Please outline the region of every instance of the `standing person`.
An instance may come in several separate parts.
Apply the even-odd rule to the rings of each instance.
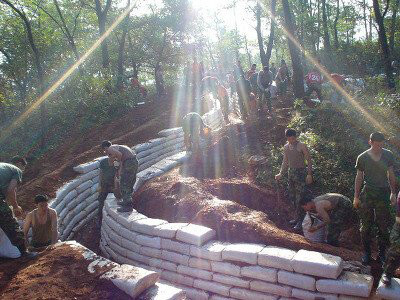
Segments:
[[[262,68],[264,69],[259,72],[257,79],[257,84],[259,88],[260,92],[259,99],[261,111],[263,110],[262,108],[265,104],[266,103],[267,104],[268,112],[270,113],[272,112],[271,101],[271,93],[270,89],[272,82],[272,78],[273,80],[272,74],[269,69],[269,66],[265,66]]]
[[[253,64],[251,69],[247,72],[247,77],[246,79],[250,81],[251,86],[253,94],[257,97],[258,91],[257,79],[258,75],[256,68],[256,64]]]
[[[106,157],[100,160],[100,173],[99,178],[100,192],[97,201],[99,202],[98,211],[98,226],[101,227],[102,217],[102,211],[104,206],[104,202],[108,194],[112,192],[117,193],[115,189],[115,182],[116,168],[110,158]]]
[[[49,199],[46,195],[37,195],[34,200],[37,206],[37,208],[32,211],[28,213],[25,219],[23,231],[24,231],[25,240],[26,244],[31,250],[40,251],[44,250],[48,246],[55,244],[58,240],[57,216],[57,212],[53,209],[48,207],[48,203]],[[30,228],[32,228],[32,239],[29,244],[28,237],[28,233]]]
[[[230,96],[233,97],[234,93],[235,95],[236,89],[236,83],[235,78],[232,73],[228,73],[227,76],[227,80],[229,84],[230,88]]]
[[[27,254],[24,235],[14,215],[17,217],[21,217],[23,213],[22,208],[18,205],[16,192],[18,184],[22,183],[22,174],[27,164],[25,159],[17,156],[12,159],[12,164],[4,163],[0,163],[0,227],[14,246],[18,248],[22,255]]]
[[[252,64],[251,68],[246,72],[246,79],[249,80],[251,79],[254,74],[256,74],[256,64]]]
[[[241,115],[243,119],[243,120],[247,120],[250,110],[250,100],[251,90],[252,92],[251,84],[244,76],[240,76],[236,83],[236,88],[238,96],[238,102]]]
[[[358,220],[356,212],[353,207],[351,200],[343,195],[335,193],[326,193],[328,194],[321,195],[313,199],[309,197],[303,197],[300,202],[300,204],[305,211],[317,213],[318,216],[323,222],[315,226],[314,225],[309,228],[309,232],[314,232],[325,226],[327,227],[327,243],[333,246],[339,246],[339,237],[341,232],[347,229]]]
[[[389,244],[389,232],[393,222],[390,211],[390,199],[394,202],[396,197],[395,192],[395,177],[393,169],[394,161],[394,157],[392,152],[383,148],[385,139],[383,134],[379,132],[375,132],[370,135],[369,143],[371,148],[358,155],[356,163],[357,174],[355,180],[355,191],[353,204],[355,208],[359,210],[361,225],[360,230],[364,251],[362,259],[362,264],[369,264],[371,259],[371,245],[373,228],[375,224],[378,229],[378,244],[379,248],[378,259],[383,263],[384,261],[386,248]],[[364,181],[364,186],[362,190],[360,189]]]
[[[286,94],[289,82],[290,82],[290,76],[288,68],[286,64],[285,60],[281,59],[281,64],[275,79],[277,85],[278,91],[279,94],[284,95]]]
[[[226,124],[230,123],[229,122],[229,95],[227,90],[218,79],[217,81],[217,96],[220,102],[221,108],[222,113]]]
[[[207,139],[208,135],[211,130],[211,128],[207,126],[204,122],[202,118],[199,114],[194,112],[190,112],[183,117],[182,122],[182,126],[184,133],[184,143],[187,151],[192,151],[192,153],[196,153],[200,151],[202,147],[202,143]]]
[[[275,177],[276,180],[280,180],[283,174],[287,172],[288,174],[288,188],[289,198],[295,206],[296,210],[296,219],[290,221],[291,224],[295,225],[294,229],[297,231],[301,230],[305,213],[300,205],[300,201],[304,194],[306,184],[311,184],[313,180],[312,177],[312,165],[310,153],[306,145],[297,140],[297,134],[295,130],[290,128],[285,130],[285,135],[287,139],[287,142],[284,147],[283,160],[280,171]],[[305,159],[307,162],[307,167],[306,169]]]
[[[386,257],[385,263],[383,269],[384,271],[381,279],[384,285],[391,286],[391,280],[396,270],[400,265],[400,191],[397,198],[396,209],[396,220],[391,232],[390,237],[390,246],[387,252]]]
[[[113,164],[118,166],[118,170],[116,171],[115,180],[120,183],[120,187],[121,191],[122,201],[118,203],[121,207],[117,208],[119,212],[128,212],[132,210],[132,199],[133,187],[136,181],[136,175],[138,167],[138,161],[135,152],[126,145],[114,145],[109,141],[103,141],[101,145],[102,148],[109,158]]]
[[[305,78],[307,86],[307,88],[306,97],[310,97],[313,92],[315,91],[319,100],[322,102],[322,85],[323,79],[321,74],[318,69],[314,66],[311,71],[307,74]]]

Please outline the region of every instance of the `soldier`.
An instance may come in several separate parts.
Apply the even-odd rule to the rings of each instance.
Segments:
[[[279,181],[284,173],[288,172],[288,191],[290,200],[292,201],[296,208],[296,219],[290,221],[296,231],[300,231],[302,227],[302,223],[305,213],[300,205],[300,201],[304,194],[306,184],[312,184],[312,168],[311,157],[308,149],[306,145],[297,140],[297,134],[295,130],[289,128],[284,132],[288,142],[284,145],[284,156],[280,171],[274,178]],[[306,168],[305,159],[307,162],[307,170]]]
[[[108,194],[112,192],[116,193],[114,181],[116,172],[116,168],[108,157],[106,157],[100,160],[100,173],[99,178],[100,192],[97,201],[99,202],[98,211],[98,225],[101,226],[102,216],[102,212],[104,204],[105,199],[106,199]]]
[[[115,179],[117,183],[120,183],[120,187],[121,191],[122,201],[118,203],[121,207],[117,209],[120,212],[127,212],[132,211],[132,199],[133,187],[136,181],[136,175],[138,167],[138,161],[136,157],[136,153],[127,146],[125,145],[114,145],[109,141],[103,141],[101,145],[104,151],[108,156],[111,162],[116,166],[118,166],[118,170],[116,172]]]
[[[338,246],[340,233],[351,226],[357,220],[357,216],[350,199],[340,194],[334,193],[328,193],[312,199],[310,197],[306,196],[301,199],[300,204],[305,211],[317,213],[319,218],[323,221],[323,223],[309,228],[310,233],[316,231],[323,227],[327,226],[327,243],[333,246]]]
[[[382,282],[387,286],[391,286],[391,280],[396,270],[400,265],[400,191],[397,198],[397,210],[396,221],[391,232],[390,239],[391,244],[387,252],[386,259],[384,266],[384,272],[382,276]]]
[[[22,216],[23,210],[18,204],[16,197],[17,186],[22,182],[22,174],[27,163],[25,159],[20,157],[14,157],[12,160],[12,164],[4,163],[0,163],[0,227],[7,236],[12,244],[19,249],[22,255],[27,255],[24,235],[14,215],[18,217]]]
[[[385,138],[383,134],[379,132],[375,132],[370,135],[369,143],[371,147],[367,150],[358,156],[356,163],[357,173],[355,181],[355,191],[353,204],[356,209],[359,209],[359,213],[361,224],[360,230],[364,251],[362,259],[362,264],[369,264],[371,259],[371,244],[373,228],[375,224],[378,229],[378,241],[379,249],[378,258],[380,262],[384,262],[386,248],[389,244],[389,231],[393,223],[390,211],[390,199],[394,202],[396,197],[395,192],[395,176],[393,171],[394,157],[392,152],[383,148]],[[364,180],[364,188],[360,190]]]

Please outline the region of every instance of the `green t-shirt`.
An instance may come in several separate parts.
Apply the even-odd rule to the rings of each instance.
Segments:
[[[381,157],[379,161],[374,161],[371,157],[367,152],[368,150],[360,154],[357,159],[356,164],[356,169],[364,172],[364,183],[366,186],[380,188],[385,188],[389,187],[388,179],[387,174],[388,169],[394,165],[394,157],[392,152],[386,149],[382,149],[382,153]]]
[[[0,163],[0,191],[5,197],[7,193],[7,189],[11,180],[16,179],[18,183],[21,183],[22,179],[22,171],[17,167],[11,164],[5,163]]]
[[[113,185],[114,183],[114,177],[116,173],[116,169],[114,166],[110,166],[108,160],[108,158],[104,158],[100,160],[100,170],[102,182],[99,183],[102,185]]]

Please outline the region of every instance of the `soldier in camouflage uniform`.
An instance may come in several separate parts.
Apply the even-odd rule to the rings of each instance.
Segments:
[[[99,225],[101,225],[102,217],[102,212],[104,204],[105,199],[106,199],[108,194],[112,192],[116,193],[115,188],[114,180],[116,172],[116,168],[109,159],[108,157],[107,157],[100,160],[100,178],[99,182],[100,188],[100,192],[97,200],[99,203],[98,209]]]
[[[120,188],[122,197],[122,201],[118,203],[121,207],[117,209],[120,212],[125,212],[132,211],[132,198],[133,188],[136,181],[136,175],[138,168],[138,161],[136,157],[136,153],[131,149],[128,146],[122,145],[113,144],[109,141],[102,141],[102,147],[109,158],[118,168],[116,173],[115,180],[120,182]]]
[[[304,194],[306,184],[312,184],[312,168],[311,157],[306,145],[297,140],[297,132],[293,129],[286,129],[285,134],[288,142],[284,145],[284,155],[280,173],[275,176],[275,180],[280,180],[284,173],[288,172],[288,187],[289,199],[292,201],[296,208],[296,219],[289,222],[295,226],[294,229],[299,232],[302,227],[302,222],[304,218],[305,214],[299,203]],[[305,159],[308,163],[306,168]]]
[[[317,213],[319,220],[320,218],[323,222],[318,225],[309,227],[309,231],[313,232],[327,225],[327,243],[333,246],[338,246],[340,233],[358,221],[357,215],[353,207],[350,199],[340,194],[332,193],[328,193],[312,199],[307,196],[303,197],[300,203],[303,209],[306,211]]]
[[[371,147],[358,156],[356,164],[357,173],[355,181],[355,191],[353,204],[358,210],[361,223],[360,231],[364,249],[364,254],[362,258],[363,264],[369,264],[371,259],[371,246],[373,230],[375,224],[378,230],[378,244],[379,248],[378,259],[382,264],[385,260],[385,254],[386,248],[389,244],[390,234],[390,229],[393,224],[393,219],[390,212],[390,198],[394,204],[396,198],[395,189],[396,185],[394,171],[393,172],[394,157],[392,152],[383,148],[385,138],[382,133],[376,132],[371,134],[369,142]],[[364,181],[364,186],[362,190],[360,189]]]
[[[391,280],[396,270],[400,265],[400,192],[397,198],[397,210],[396,221],[391,232],[390,237],[390,242],[391,244],[387,252],[384,267],[384,272],[382,276],[382,282],[387,286],[391,286]]]
[[[21,216],[23,212],[16,199],[16,194],[17,186],[22,180],[22,171],[26,165],[25,159],[18,157],[14,157],[12,161],[13,164],[4,163],[0,163],[0,227],[8,237],[12,244],[18,248],[22,254],[26,254],[26,246],[23,232],[18,223],[14,215]],[[10,204],[13,208],[11,210]]]

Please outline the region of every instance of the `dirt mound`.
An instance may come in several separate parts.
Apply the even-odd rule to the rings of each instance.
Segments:
[[[302,249],[313,250],[338,255],[347,260],[356,260],[360,257],[360,253],[346,249],[333,247],[328,245],[308,242],[303,236],[290,232],[287,223],[294,210],[290,204],[280,201],[273,193],[261,189],[249,182],[249,178],[219,179],[209,179],[201,181],[192,177],[184,177],[176,170],[166,175],[155,179],[144,186],[135,198],[135,208],[140,212],[152,218],[159,218],[174,222],[191,222],[207,226],[216,230],[218,239],[231,242],[242,242],[259,243],[284,247],[296,250]]]
[[[130,297],[118,289],[111,283],[98,278],[109,269],[99,270],[92,275],[87,271],[88,261],[84,259],[81,253],[67,245],[63,245],[51,250],[45,251],[36,258],[32,260],[25,259],[9,260],[0,260],[0,294],[2,300],[27,299],[38,300],[53,299],[131,299]]]
[[[103,126],[90,129],[86,132],[72,132],[70,136],[63,144],[28,166],[24,174],[24,178],[23,185],[19,188],[18,197],[18,201],[25,211],[33,208],[33,197],[39,193],[45,193],[54,198],[57,189],[67,181],[73,179],[77,175],[72,168],[77,165],[86,162],[103,155],[98,145],[103,139],[108,139],[114,142],[132,146],[156,137],[157,132],[170,126],[169,120],[171,99],[166,99],[161,106],[160,103],[150,102],[133,109],[124,116]]]

